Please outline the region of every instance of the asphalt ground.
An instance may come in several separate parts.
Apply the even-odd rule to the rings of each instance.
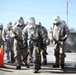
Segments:
[[[66,53],[65,64],[65,69],[61,69],[61,67],[57,68],[53,68],[52,66],[55,62],[54,52],[53,47],[49,46],[47,48],[48,55],[47,56],[47,65],[43,65],[42,63],[42,66],[38,73],[36,74],[43,75],[71,75],[69,74],[74,75],[76,75],[76,53]],[[16,67],[16,63],[11,64],[13,63],[6,63],[5,62],[4,67],[0,67],[0,75],[34,75],[37,73],[33,73],[33,63],[30,63],[30,68],[27,69],[26,67],[22,65],[21,70],[17,70],[15,69]]]

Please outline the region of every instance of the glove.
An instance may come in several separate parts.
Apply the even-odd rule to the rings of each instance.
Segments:
[[[16,39],[18,36],[15,32],[12,34],[12,37]]]
[[[28,48],[28,46],[27,42],[24,42],[23,40],[23,46],[24,48]]]
[[[62,41],[66,41],[67,38],[62,38]]]
[[[15,35],[14,38],[17,38],[17,35]]]
[[[67,37],[67,35],[65,35],[62,39],[62,41],[66,41]]]
[[[47,51],[44,51],[43,54],[48,55]]]

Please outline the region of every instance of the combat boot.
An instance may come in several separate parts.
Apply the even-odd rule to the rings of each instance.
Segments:
[[[61,68],[64,69],[65,68],[63,63],[62,65],[61,63]]]
[[[21,69],[21,66],[16,66],[17,71],[18,70]]]
[[[36,68],[39,70],[42,68],[40,67]]]
[[[47,65],[47,61],[43,61],[43,65]]]
[[[34,68],[34,72],[33,70],[34,73],[38,73],[38,72],[41,68],[42,67],[38,67]]]
[[[29,65],[27,64],[24,65],[26,66],[24,67],[29,68]]]
[[[59,64],[55,64],[54,63],[53,68],[58,68],[59,66]]]
[[[33,73],[38,73],[38,69],[34,69]]]

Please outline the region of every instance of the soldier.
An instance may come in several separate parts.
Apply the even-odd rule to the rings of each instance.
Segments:
[[[3,29],[3,25],[4,24],[0,23],[0,48],[2,44],[3,45],[2,33]]]
[[[7,63],[11,63],[9,62],[13,63],[14,62],[14,58],[13,45],[13,39],[11,35],[12,33],[12,22],[10,20],[7,24],[7,28],[3,30],[2,34],[4,43],[4,47],[7,59]]]
[[[46,65],[47,63],[47,54],[48,56],[47,49],[47,45],[49,45],[50,39],[49,41],[47,29],[43,26],[42,27],[41,22],[39,22],[40,29],[44,30],[43,31],[43,35],[44,37],[39,39],[41,39],[41,46],[43,59],[43,65]]]
[[[55,16],[54,19],[53,26],[53,30],[52,34],[54,45],[54,50],[55,52],[54,53],[56,61],[54,66],[53,64],[53,67],[59,67],[59,59],[61,63],[60,64],[62,69],[64,69],[65,61],[65,57],[66,57],[64,49],[66,39],[67,39],[69,32],[69,30],[67,26],[66,25],[65,21],[61,21],[60,17],[59,16]]]
[[[33,43],[33,55],[34,69],[34,73],[37,73],[38,71],[41,67],[41,56],[40,51],[41,53],[40,44],[40,39],[39,39],[41,35],[42,38],[42,31],[39,30],[38,26],[35,22],[35,18],[33,17],[31,17],[30,20],[29,25],[26,26],[23,30],[22,37],[23,35],[23,43],[25,48],[28,44],[28,49],[29,47],[29,43],[31,39]]]
[[[21,59],[23,58],[24,59],[25,67],[29,68],[29,66],[27,62],[27,57],[25,60],[24,58],[26,57],[28,49],[27,51],[27,46],[25,49],[23,46],[22,35],[22,31],[25,26],[23,17],[20,17],[16,23],[13,27],[12,30],[13,30],[14,44],[14,52],[15,56],[14,56],[17,60],[16,59],[17,62],[16,69],[21,69],[21,62],[22,64]]]

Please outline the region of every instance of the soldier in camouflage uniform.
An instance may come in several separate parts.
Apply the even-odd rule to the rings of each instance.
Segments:
[[[35,24],[35,19],[36,18],[32,17],[30,19],[29,25],[26,26],[23,30],[22,37],[23,35],[23,43],[25,48],[28,44],[28,49],[29,47],[29,43],[31,39],[33,42],[33,54],[31,55],[33,55],[34,69],[34,73],[37,73],[38,71],[41,67],[41,56],[40,51],[41,53],[40,44],[40,35],[42,38],[42,30],[39,29],[39,25]]]
[[[47,45],[49,45],[50,40],[49,39],[47,30],[43,25],[42,27],[41,22],[39,22],[39,28],[43,30],[43,38],[39,38],[41,39],[41,48],[43,59],[43,63],[42,61],[43,65],[46,65],[47,63],[47,54],[48,56],[47,49]]]
[[[54,53],[56,61],[54,66],[53,64],[53,67],[59,67],[59,61],[60,59],[60,64],[62,69],[64,69],[65,61],[65,57],[66,57],[64,49],[65,45],[65,42],[68,36],[69,32],[69,30],[67,26],[66,25],[65,21],[62,21],[59,16],[55,16],[54,19],[53,26],[53,30],[52,34],[54,45],[54,50],[55,52]]]
[[[4,29],[2,33],[4,43],[4,47],[7,59],[8,64],[9,63],[13,63],[14,62],[14,58],[13,45],[13,40],[14,40],[11,35],[12,33],[12,22],[10,20],[7,24],[7,28]]]
[[[22,30],[23,30],[23,28],[25,27],[24,20],[23,17],[20,17],[14,26],[13,26],[12,31],[13,31],[13,37],[14,37],[14,54],[16,54],[14,56],[16,58],[16,61],[17,61],[16,69],[21,69],[21,64],[22,63],[21,60],[22,60],[22,57],[24,59],[25,67],[29,68],[29,66],[27,61],[27,58],[25,58],[27,54],[28,50],[26,46],[25,48],[23,47],[23,40],[22,40]],[[24,58],[25,58],[25,59]]]

